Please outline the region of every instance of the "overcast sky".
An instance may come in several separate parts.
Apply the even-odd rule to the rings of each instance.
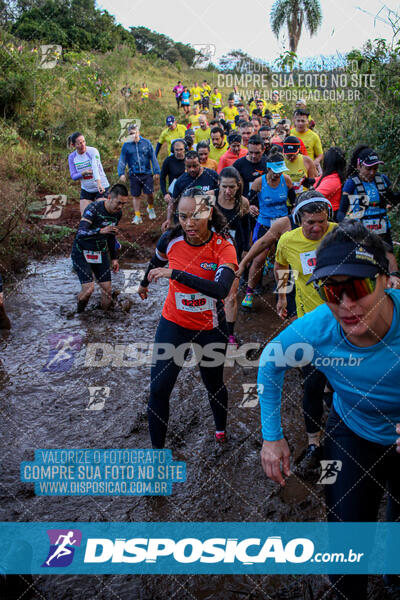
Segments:
[[[193,44],[213,44],[216,48],[216,58],[234,49],[240,48],[251,56],[271,62],[277,58],[282,51],[288,49],[286,34],[282,34],[279,41],[272,35],[269,19],[269,14],[273,4],[272,0],[180,0],[165,1],[161,0],[97,0],[98,6],[107,10],[124,26],[145,26],[160,33],[166,34],[175,41]],[[323,23],[319,33],[311,39],[306,30],[302,35],[298,50],[299,58],[348,52],[353,48],[359,48],[369,38],[384,38],[392,40],[391,26],[373,18],[384,5],[400,10],[399,0],[349,0],[321,0]],[[386,14],[382,11],[381,16],[385,18]]]

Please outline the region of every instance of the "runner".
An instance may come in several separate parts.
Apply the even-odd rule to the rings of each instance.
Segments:
[[[254,131],[254,135],[258,135],[259,131],[261,127],[261,118],[258,116],[253,114],[251,120],[251,122],[253,126]]]
[[[11,327],[11,323],[6,313],[4,305],[3,283],[1,275],[0,276],[0,330],[3,329],[10,329]]]
[[[194,142],[195,140],[195,132],[194,130],[190,128],[186,130],[184,140],[186,144],[187,148],[187,150],[185,151],[195,150],[196,146]]]
[[[249,201],[242,194],[243,184],[239,172],[233,167],[226,167],[221,172],[219,178],[219,187],[212,192],[216,198],[216,206],[226,218],[231,237],[235,244],[237,255],[237,261],[239,261],[243,252],[248,250],[249,246],[249,223],[248,219],[249,207]],[[225,301],[225,311],[229,337],[228,343],[239,347],[237,338],[234,334],[234,330],[238,309],[237,296],[239,285],[239,279],[235,278],[228,296]]]
[[[200,164],[204,167],[212,170],[217,171],[218,163],[214,160],[209,158],[210,150],[209,140],[201,140],[197,145],[196,150],[199,156]]]
[[[122,209],[128,201],[128,190],[124,184],[116,184],[110,189],[106,199],[93,202],[87,207],[81,219],[73,245],[71,256],[74,269],[78,277],[82,287],[78,297],[77,312],[83,312],[94,290],[94,275],[101,289],[101,307],[105,309],[109,308],[112,302],[111,291],[111,270],[116,272],[120,269],[117,257],[115,236],[118,231],[117,226],[122,216]]]
[[[250,122],[243,121],[239,121],[238,126],[239,132],[242,138],[242,146],[246,148],[248,147],[249,140],[254,134],[254,127],[252,123]]]
[[[346,217],[359,219],[365,227],[380,236],[390,249],[389,259],[390,269],[394,272],[398,270],[397,263],[393,251],[393,245],[391,233],[391,224],[387,215],[387,204],[396,205],[400,202],[400,193],[395,194],[391,189],[391,183],[387,176],[378,173],[379,164],[385,164],[379,158],[375,151],[366,146],[362,145],[355,149],[350,160],[347,179],[343,187],[343,192],[337,217],[340,222]]]
[[[138,125],[134,124],[129,127],[129,131],[131,135],[131,141],[123,143],[118,164],[118,174],[121,182],[125,183],[126,179],[125,172],[127,165],[130,183],[130,189],[133,199],[134,217],[131,223],[138,225],[142,223],[141,212],[140,210],[141,202],[140,198],[142,191],[147,202],[147,210],[149,219],[154,220],[156,216],[154,209],[153,189],[154,189],[153,175],[160,175],[160,168],[151,142],[141,136]]]
[[[211,91],[211,87],[210,86],[206,80],[203,80],[202,91],[202,107],[204,111],[209,112],[209,104]]]
[[[167,127],[161,132],[155,151],[155,155],[157,156],[164,142],[168,142],[168,152],[172,151],[171,150],[171,143],[176,139],[180,138],[184,138],[186,130],[185,126],[181,124],[177,124],[175,117],[173,115],[169,115],[166,119],[166,123]],[[182,106],[184,101],[182,93]]]
[[[246,198],[249,198],[249,193],[250,185],[256,178],[265,173],[267,160],[263,152],[264,145],[262,139],[258,136],[253,136],[249,138],[248,149],[248,153],[234,162],[232,166],[238,170],[244,183],[243,194]]]
[[[346,162],[344,153],[339,147],[332,147],[326,152],[324,154],[322,166],[322,175],[315,180],[314,187],[316,189],[321,193],[331,202],[333,211],[333,220],[337,221],[337,217],[342,193],[342,187],[345,180],[345,174]]]
[[[75,150],[69,155],[68,160],[71,178],[75,181],[81,179],[80,209],[81,215],[89,204],[94,200],[102,197],[109,192],[109,183],[102,166],[99,153],[96,148],[86,146],[85,138],[81,132],[75,132],[69,138],[69,143]]]
[[[199,122],[200,114],[200,106],[196,104],[195,104],[193,108],[192,114],[188,117],[188,128],[193,129],[195,132],[200,126]]]
[[[299,139],[294,136],[288,136],[283,142],[283,149],[285,164],[288,169],[288,173],[293,183],[296,194],[303,192],[303,183],[307,183],[306,179],[315,179],[317,176],[317,170],[314,163],[309,156],[301,155],[301,144]]]
[[[175,348],[174,356],[163,360],[156,351],[153,357],[148,415],[151,440],[154,448],[164,448],[169,416],[169,398],[184,360],[185,352],[179,351],[193,341],[197,350],[202,351],[206,345],[218,343],[222,345],[220,352],[221,365],[211,367],[206,357],[202,358],[200,365],[200,373],[207,390],[215,424],[215,440],[221,443],[226,442],[226,425],[228,400],[227,391],[223,381],[223,366],[227,340],[227,330],[222,301],[228,295],[235,277],[233,272],[237,267],[236,251],[233,244],[223,233],[226,221],[219,211],[212,206],[213,198],[197,188],[187,190],[175,204],[179,219],[178,227],[163,234],[157,245],[156,253],[150,263],[138,292],[142,299],[147,298],[149,282],[157,282],[161,277],[170,279],[169,289],[155,337],[155,344],[172,344]]]
[[[237,159],[241,158],[247,154],[248,150],[241,146],[242,138],[240,134],[233,131],[228,137],[229,149],[220,157],[217,170],[219,175],[223,169],[232,165]]]
[[[181,175],[177,180],[172,193],[173,198],[176,199],[186,190],[190,188],[197,187],[201,188],[203,192],[206,192],[215,189],[218,185],[218,175],[215,171],[203,167],[200,162],[198,153],[195,151],[188,151],[185,156],[185,166],[186,172]]]
[[[190,93],[187,87],[185,85],[184,87],[181,96],[181,106],[182,106],[184,110],[185,116],[188,116],[190,112]]]
[[[330,462],[341,461],[342,469],[335,481],[325,487],[328,522],[376,522],[384,491],[388,490],[387,520],[393,522],[400,520],[400,455],[395,451],[400,449],[398,435],[400,431],[400,404],[398,390],[400,371],[396,357],[400,350],[400,291],[388,289],[388,262],[385,256],[385,248],[379,237],[365,229],[360,223],[353,220],[340,224],[337,229],[325,237],[317,252],[315,270],[310,280],[315,282],[318,292],[325,303],[304,317],[293,322],[266,347],[260,359],[258,382],[264,385],[260,398],[263,439],[261,462],[266,475],[279,484],[285,485],[284,475],[290,475],[290,451],[280,424],[280,402],[284,373],[288,366],[271,362],[271,347],[275,353],[278,344],[282,355],[295,344],[306,345],[312,350],[312,364],[317,364],[333,385],[335,392],[326,430],[324,458]],[[339,598],[354,600],[367,598],[368,575],[331,575],[330,579]],[[385,584],[394,587],[399,593],[398,576],[384,576]]]
[[[264,143],[264,154],[268,154],[271,148],[271,141],[273,133],[271,127],[267,126],[262,126],[259,131],[259,135],[263,141]]]
[[[336,227],[335,223],[329,222],[332,212],[330,202],[323,197],[319,192],[312,190],[301,194],[298,198],[293,216],[296,222],[301,226],[284,234],[279,240],[276,252],[274,268],[278,285],[278,293],[277,312],[282,319],[288,318],[286,287],[289,277],[289,265],[296,275],[295,279],[297,318],[299,318],[312,311],[323,302],[316,290],[306,286],[315,265],[316,250],[322,239]],[[308,445],[299,465],[299,471],[303,476],[307,476],[311,470],[317,467],[322,456],[320,444],[322,431],[323,397],[326,379],[321,372],[310,365],[306,365],[303,369],[304,385],[303,410],[306,426]]]
[[[290,177],[284,173],[287,169],[284,162],[283,155],[274,149],[267,157],[267,173],[254,180],[250,194],[250,213],[257,219],[252,238],[253,243],[267,233],[274,221],[288,214],[288,203],[293,204],[296,197]],[[245,296],[242,302],[242,308],[248,310],[252,309],[255,289],[260,280],[267,254],[265,251],[254,260],[250,268]]]
[[[233,88],[232,96],[234,101],[234,106],[238,107],[238,105],[242,102],[242,98],[240,95],[240,93],[237,86],[235,85]]]
[[[178,80],[177,85],[175,85],[172,91],[175,95],[177,105],[178,111],[181,105],[181,97],[182,93],[184,90],[184,86],[183,86],[181,81],[179,81]]]
[[[160,185],[161,191],[167,204],[167,219],[162,225],[161,229],[164,231],[172,226],[172,196],[170,190],[172,190],[176,180],[185,172],[185,156],[186,144],[184,140],[177,139],[173,142],[171,147],[172,153],[164,161],[161,169],[160,180]],[[169,186],[167,191],[166,182],[167,176]]]
[[[193,103],[195,107],[197,105],[199,106],[201,105],[202,89],[199,85],[197,81],[193,84],[195,85],[190,89],[190,93],[193,99]]]
[[[149,88],[148,88],[146,83],[144,82],[143,81],[142,86],[140,89],[141,98],[141,102],[145,102],[144,101],[149,99]]]
[[[209,126],[208,125],[206,116],[201,114],[200,116],[199,114],[199,127],[195,132],[195,142],[197,145],[200,141],[204,140],[208,140],[208,142],[211,138],[211,130]]]
[[[295,110],[299,109],[306,110],[307,110],[306,104],[306,100],[302,98],[296,101]],[[309,115],[309,128],[312,129],[315,127],[315,122],[312,118],[310,114]]]
[[[319,164],[323,157],[323,152],[320,138],[317,134],[309,129],[309,111],[299,109],[294,112],[294,127],[291,131],[291,135],[296,137],[304,142],[308,155],[314,163],[317,168],[319,168]]]
[[[211,132],[210,157],[210,158],[214,160],[218,163],[221,156],[228,150],[229,146],[227,141],[225,137],[223,129],[220,127],[212,127]]]
[[[261,98],[257,98],[251,102],[249,106],[250,117],[251,116],[252,116],[254,110],[257,109],[261,110],[261,114],[264,115],[266,108],[267,104],[265,100]]]
[[[228,105],[223,107],[222,110],[224,114],[226,122],[231,125],[232,129],[236,129],[235,120],[235,116],[239,115],[238,114],[238,110],[234,105],[234,99],[229,97],[228,101]]]
[[[271,101],[266,103],[265,109],[272,113],[272,121],[275,126],[282,118],[285,113],[283,108],[283,104],[279,100],[280,95],[278,90],[274,90],[272,93],[272,97]]]
[[[213,112],[213,117],[215,118],[222,106],[222,96],[217,87],[213,87],[213,93],[211,94],[210,99],[212,104]]]
[[[217,118],[209,123],[211,128],[216,126],[218,127],[222,127],[225,135],[229,135],[231,133],[232,129],[231,124],[226,122],[224,113],[223,113],[221,109],[217,114]]]

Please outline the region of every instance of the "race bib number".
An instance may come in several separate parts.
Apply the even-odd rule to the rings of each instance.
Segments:
[[[314,270],[316,263],[316,252],[317,251],[313,250],[308,252],[300,253],[300,257],[302,268],[303,274],[306,275],[312,274]]]
[[[87,172],[81,177],[85,180],[88,180],[93,178],[93,173],[91,170],[88,174]]]
[[[297,182],[293,182],[293,188],[296,194],[298,194],[302,192],[303,190],[303,185],[301,183]]]
[[[200,293],[192,294],[187,294],[176,292],[175,294],[176,306],[178,310],[183,310],[189,312],[204,312],[213,308],[213,303],[212,299]]]
[[[85,256],[85,260],[89,263],[100,264],[102,263],[102,253],[100,252],[88,250],[83,250],[84,256]]]
[[[365,219],[363,222],[364,226],[371,231],[372,231],[377,234],[385,234],[387,231],[387,224],[385,219],[383,218],[373,218],[369,219]]]

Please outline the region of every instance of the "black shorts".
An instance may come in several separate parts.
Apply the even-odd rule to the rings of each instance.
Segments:
[[[110,188],[110,186],[108,186],[103,193],[98,192],[89,192],[81,188],[80,200],[81,199],[93,201],[107,196]]]
[[[195,105],[199,105],[200,107],[201,103],[201,100],[197,100],[192,103]]]
[[[203,108],[209,108],[209,97],[204,97],[202,100],[202,104]]]
[[[139,197],[143,191],[144,194],[152,194],[154,189],[153,180],[153,175],[149,174],[133,174],[129,173],[131,195],[135,197]]]
[[[85,257],[85,252],[91,252],[89,251],[85,251],[75,240],[71,255],[72,263],[81,284],[91,283],[93,280],[93,276],[95,276],[96,280],[101,283],[111,281],[111,268],[109,255],[107,251],[94,251],[92,252],[101,255],[101,263],[88,263]]]

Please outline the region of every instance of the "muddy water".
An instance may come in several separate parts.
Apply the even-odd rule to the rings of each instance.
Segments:
[[[258,406],[243,406],[243,384],[256,383],[256,368],[235,366],[226,369],[225,377],[229,393],[230,409],[228,420],[230,440],[223,452],[214,448],[213,422],[205,391],[196,367],[183,368],[171,398],[171,414],[167,447],[173,448],[173,459],[187,461],[187,482],[174,485],[173,495],[165,497],[36,497],[32,485],[19,482],[19,462],[33,459],[35,448],[150,448],[147,426],[146,410],[149,382],[149,366],[85,366],[89,344],[104,343],[111,345],[153,341],[167,287],[166,279],[150,287],[150,298],[143,303],[138,296],[124,293],[124,277],[121,272],[115,276],[113,286],[121,291],[114,310],[105,315],[96,305],[100,297],[96,295],[83,315],[73,314],[78,283],[67,259],[32,264],[26,274],[7,295],[7,306],[14,328],[0,338],[1,436],[0,521],[295,521],[324,519],[322,490],[294,478],[283,493],[264,477],[260,463],[260,423]],[[309,598],[324,597],[329,585],[325,577],[291,576],[53,576],[11,580],[25,594],[21,597],[51,600],[72,599],[158,599]],[[274,296],[268,292],[257,300],[252,315],[239,313],[237,333],[242,342],[264,342],[278,331],[281,324],[272,311]],[[298,454],[306,443],[300,407],[301,384],[298,371],[292,370],[286,380],[284,399],[284,427],[291,446]],[[74,360],[67,370],[56,372],[44,369],[49,362],[50,343],[56,344],[61,336],[67,336],[75,352]],[[89,410],[89,387],[110,388],[102,410]],[[123,269],[139,269],[140,265],[125,263]],[[13,597],[9,588],[3,595],[7,599]]]

